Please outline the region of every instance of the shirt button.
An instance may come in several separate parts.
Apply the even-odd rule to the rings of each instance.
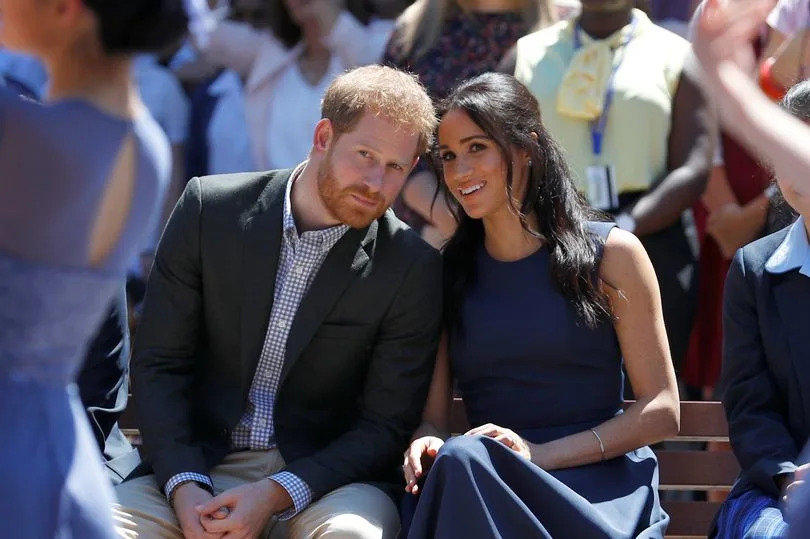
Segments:
[[[258,418],[256,421],[256,425],[260,428],[265,428],[267,424],[266,420],[263,418]]]
[[[279,319],[277,323],[277,327],[282,328],[282,329],[286,328],[287,324],[286,320],[282,319]]]
[[[305,272],[305,268],[302,266],[297,266],[295,269],[295,273],[300,276],[304,274]]]

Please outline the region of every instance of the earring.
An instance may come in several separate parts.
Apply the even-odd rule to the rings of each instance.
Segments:
[[[528,166],[531,167],[532,165],[532,161],[530,158],[528,161]]]

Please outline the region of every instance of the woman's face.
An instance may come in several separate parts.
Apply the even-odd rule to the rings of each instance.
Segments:
[[[305,25],[308,21],[312,20],[316,15],[317,10],[322,9],[323,0],[283,0],[286,8],[292,20],[296,25],[301,26]]]
[[[472,218],[481,219],[509,209],[507,189],[507,164],[498,145],[474,122],[466,112],[457,109],[447,112],[441,119],[438,131],[439,155],[442,164],[444,180],[447,188],[461,205],[466,214]],[[528,156],[526,152],[514,151],[513,156],[514,195],[520,197],[525,188]]]

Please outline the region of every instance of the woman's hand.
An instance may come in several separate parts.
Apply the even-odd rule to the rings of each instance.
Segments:
[[[532,452],[528,442],[513,431],[493,424],[486,424],[467,431],[466,435],[478,435],[492,438],[497,441],[502,443],[523,457],[530,461],[532,460]]]
[[[428,470],[433,460],[444,443],[443,439],[433,436],[423,436],[413,441],[404,454],[403,473],[407,483],[405,488],[406,492],[417,494],[419,488],[417,484],[426,469]]]

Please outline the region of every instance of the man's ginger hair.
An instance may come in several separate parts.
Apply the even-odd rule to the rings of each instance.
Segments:
[[[437,124],[436,114],[432,102],[425,89],[414,75],[389,67],[377,65],[369,65],[353,69],[337,77],[328,87],[323,97],[321,111],[322,118],[329,118],[337,135],[353,130],[365,111],[382,117],[395,124],[396,128],[419,136],[416,156],[425,153],[431,143]]]

